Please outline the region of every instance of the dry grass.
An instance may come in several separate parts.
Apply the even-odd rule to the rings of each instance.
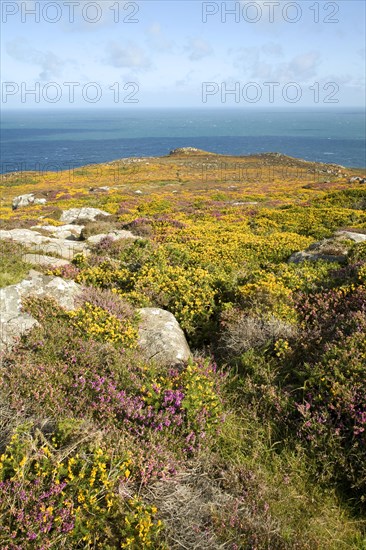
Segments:
[[[352,245],[352,241],[348,241],[343,238],[335,238],[330,239],[325,239],[319,243],[315,243],[309,247],[309,251],[310,250],[314,251],[323,255],[335,256],[339,256],[346,255],[349,249]]]
[[[85,241],[88,237],[100,234],[106,234],[110,232],[119,228],[114,216],[112,221],[108,216],[108,221],[98,220],[92,222],[85,220],[80,223],[78,219],[78,224],[84,225],[81,234],[81,239]]]
[[[166,527],[166,538],[170,550],[220,550],[228,547],[228,543],[223,543],[218,540],[213,530],[212,517],[213,511],[229,504],[233,498],[224,492],[220,488],[207,474],[197,467],[185,472],[181,472],[172,479],[160,481],[149,487],[144,497],[157,506]]]
[[[219,344],[219,353],[228,354],[233,357],[239,356],[250,349],[262,347],[281,338],[288,339],[294,336],[295,331],[295,327],[275,317],[263,318],[249,316],[242,314],[239,318],[228,326],[222,335]]]

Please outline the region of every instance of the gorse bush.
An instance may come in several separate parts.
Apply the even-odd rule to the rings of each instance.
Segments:
[[[133,287],[131,293],[122,291],[122,295],[127,299],[131,296],[133,300],[145,303],[147,299],[150,305],[157,305],[169,310],[174,314],[184,330],[191,335],[200,328],[205,333],[205,328],[209,322],[215,307],[215,290],[212,276],[205,270],[200,268],[183,268],[178,266],[161,265],[157,266],[145,266],[132,277]]]
[[[350,261],[355,261],[353,262],[361,261],[365,262],[366,260],[366,241],[364,241],[364,242],[356,244],[352,249],[350,255]]]
[[[68,313],[72,325],[75,329],[93,339],[108,342],[128,348],[136,347],[137,343],[137,330],[129,320],[120,320],[117,316],[113,315],[103,308],[90,303],[86,302],[83,307]]]
[[[121,496],[121,489],[129,480],[133,466],[129,453],[122,457],[111,456],[100,447],[94,447],[92,443],[75,442],[65,446],[65,436],[70,427],[77,432],[75,422],[63,421],[47,436],[29,423],[19,426],[11,438],[0,460],[0,510],[2,521],[0,540],[2,547],[12,549],[34,547],[47,549],[55,546],[69,548],[95,548],[112,549],[116,548],[143,549],[154,547],[162,548],[158,542],[158,535],[161,530],[161,522],[156,519],[157,508],[144,505],[136,495],[129,498]]]
[[[141,388],[143,392],[143,399],[148,405],[160,410],[165,410],[170,413],[179,415],[178,424],[186,423],[187,435],[187,440],[190,444],[188,450],[193,450],[196,443],[199,443],[199,439],[216,429],[222,419],[223,410],[220,395],[220,386],[223,382],[216,379],[216,367],[208,363],[199,365],[189,364],[183,372],[171,372],[169,376],[160,376],[157,380],[153,380],[145,387]],[[171,425],[172,420],[167,416],[157,428],[162,429]]]
[[[347,189],[340,191],[336,191],[328,193],[323,199],[322,203],[328,204],[339,207],[347,209],[364,210],[366,209],[366,194],[364,189],[358,188],[360,189]]]

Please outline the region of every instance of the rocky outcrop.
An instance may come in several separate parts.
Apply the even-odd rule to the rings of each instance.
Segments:
[[[14,346],[17,340],[34,326],[37,325],[37,321],[30,315],[22,311],[22,299],[33,296],[41,298],[52,298],[63,308],[68,311],[75,309],[78,305],[78,299],[83,288],[73,281],[65,280],[59,277],[47,276],[32,269],[27,278],[17,285],[13,285],[0,289],[0,350],[4,351]],[[139,348],[146,360],[152,360],[163,366],[177,366],[186,362],[192,356],[184,334],[173,314],[167,311],[156,308],[143,308],[138,311],[141,317],[138,340]]]
[[[39,323],[31,316],[25,313],[23,314],[14,315],[5,312],[0,315],[0,361],[1,359],[1,354],[11,349],[22,335],[26,333]],[[10,301],[11,299],[10,291],[8,291],[6,300]],[[15,301],[17,298],[17,294],[14,293],[13,298]],[[2,298],[0,298],[0,302],[3,302]],[[0,289],[0,294],[3,292]]]
[[[312,262],[321,260],[326,261],[333,262],[344,263],[346,259],[346,255],[325,254],[320,252],[305,250],[307,251],[299,251],[292,254],[288,261],[289,263],[293,263],[297,264],[306,261]]]
[[[360,243],[366,241],[366,234],[360,233],[344,230],[340,230],[335,233],[335,236],[343,238],[343,239],[350,240],[356,243]]]
[[[215,154],[194,147],[190,147],[186,146],[188,147],[182,147],[171,150],[169,154],[170,156],[189,155],[202,155],[202,154],[206,155],[210,155],[214,156]]]
[[[349,183],[359,183],[363,184],[366,183],[366,178],[355,176],[357,177],[352,177],[349,179]]]
[[[84,242],[75,239],[80,238],[83,226],[71,224],[57,227],[51,226],[36,226],[32,229],[22,229],[0,230],[0,240],[9,240],[17,242],[23,245],[30,253],[35,253],[39,256],[56,256],[68,261],[71,261],[76,254],[80,253],[89,254],[91,247],[100,243],[103,239],[107,237],[114,241],[121,239],[137,240],[139,238],[128,230],[116,230],[91,236]],[[46,236],[39,231],[49,232],[50,236]],[[42,265],[41,259],[37,264]]]
[[[73,310],[76,306],[76,298],[81,291],[81,287],[73,281],[67,281],[58,277],[46,276],[36,271],[32,270],[27,278],[17,285],[13,285],[0,289],[0,325],[1,351],[12,347],[18,338],[38,323],[34,318],[26,313],[22,312],[21,305],[21,299],[32,296],[53,298],[62,307],[67,310]]]
[[[81,207],[83,208],[72,208],[68,210],[62,212],[61,216],[60,221],[64,222],[67,224],[73,224],[79,220],[88,221],[95,221],[98,216],[103,216],[107,217],[111,215],[104,211],[97,208]]]
[[[28,254],[24,254],[23,261],[29,264],[34,266],[51,267],[63,267],[70,264],[70,262],[66,260],[45,255],[39,254],[34,254],[30,253]]]
[[[31,229],[40,231],[48,233],[52,237],[60,239],[73,240],[79,240],[81,236],[81,233],[85,226],[81,225],[67,224],[68,225],[56,226],[49,225],[43,226],[33,226]]]
[[[31,194],[27,194],[18,196],[14,198],[12,202],[12,206],[13,210],[16,210],[17,208],[24,207],[31,205],[42,205],[47,203],[45,202],[47,202],[45,198],[36,198],[34,194],[32,192]]]
[[[95,187],[89,188],[89,192],[107,192],[112,189],[119,189],[115,187],[113,188],[112,188],[108,186],[104,186],[100,187],[94,188]]]
[[[99,234],[88,237],[86,241],[88,245],[96,245],[100,243],[103,239],[108,238],[113,241],[123,239],[129,239],[136,240],[139,238],[131,232],[127,230],[116,230],[111,232],[103,234]]]
[[[246,202],[241,201],[237,201],[237,202],[228,203],[231,204],[233,206],[253,206],[258,205],[258,202],[254,201],[244,201]]]
[[[17,242],[23,245],[31,250],[40,254],[53,254],[70,261],[76,253],[87,252],[87,247],[86,243],[49,237],[42,235],[36,231],[27,229],[13,229],[11,230],[0,230],[0,240],[9,240]]]
[[[350,248],[349,240],[358,243],[366,241],[366,234],[358,233],[344,230],[340,230],[335,233],[333,237],[312,244],[306,250],[297,252],[291,255],[288,261],[290,263],[300,263],[304,261],[315,261],[322,260],[332,262],[344,263],[347,259]]]
[[[164,366],[171,366],[185,363],[192,356],[184,334],[173,314],[167,311],[157,308],[143,308],[138,310],[141,318],[139,329],[139,347],[146,359],[155,361]]]

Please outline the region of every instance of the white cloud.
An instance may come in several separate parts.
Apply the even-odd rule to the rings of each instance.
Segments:
[[[287,69],[290,76],[296,79],[307,79],[312,77],[316,75],[318,65],[320,60],[320,53],[316,51],[312,51],[307,53],[298,55],[293,58],[288,64]]]
[[[282,45],[278,43],[271,42],[264,44],[261,48],[262,52],[265,54],[270,56],[279,57],[283,56],[283,52]]]
[[[148,28],[146,33],[147,35],[147,42],[150,47],[151,48],[160,52],[170,52],[175,48],[174,42],[168,39],[164,34],[159,23],[154,23]]]
[[[179,87],[184,87],[188,85],[188,84],[192,82],[192,76],[194,75],[194,71],[190,71],[181,79],[176,81],[176,86]]]
[[[45,51],[45,52],[34,49],[27,40],[21,39],[15,39],[6,44],[6,50],[9,56],[20,62],[32,65],[38,65],[41,69],[39,76],[40,79],[45,81],[60,76],[67,61],[60,59],[57,55],[50,51]]]
[[[197,61],[202,59],[212,54],[213,50],[212,46],[206,41],[200,38],[190,38],[188,45],[185,47],[185,51],[189,53],[189,59],[192,61]]]
[[[141,69],[139,70],[148,69],[151,65],[151,61],[147,56],[144,50],[138,45],[136,43],[130,42],[125,45],[121,45],[115,42],[114,42],[109,45],[107,58],[105,60],[106,63],[118,68]]]
[[[272,49],[266,45],[261,47],[241,48],[234,62],[234,66],[239,69],[244,73],[244,77],[248,78],[283,82],[288,81],[295,81],[304,82],[311,78],[316,76],[318,67],[320,62],[320,54],[316,51],[312,51],[297,55],[286,62],[275,63],[266,56],[263,52],[267,53]],[[282,55],[282,49],[272,48],[273,52],[277,55]]]

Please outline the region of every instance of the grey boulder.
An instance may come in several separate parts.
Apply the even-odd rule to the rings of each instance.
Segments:
[[[306,261],[313,262],[321,260],[325,261],[343,263],[346,259],[346,255],[338,255],[324,254],[315,252],[305,251],[301,251],[293,253],[287,262],[292,263],[298,264]]]
[[[34,254],[30,253],[28,254],[24,254],[23,261],[34,266],[53,267],[63,267],[71,264],[66,260],[49,256],[41,254]]]
[[[139,335],[138,342],[139,348],[147,360],[153,360],[164,366],[171,366],[183,364],[192,356],[184,334],[173,314],[165,310],[157,308],[142,308],[138,310],[141,320],[139,327]]]
[[[342,238],[353,241],[356,243],[360,243],[366,241],[366,234],[353,232],[345,230],[340,230],[342,231],[337,231],[335,235]]]
[[[288,262],[297,264],[305,261],[309,261],[311,262],[321,260],[332,262],[344,263],[347,259],[348,253],[350,248],[346,241],[355,240],[350,237],[351,233],[342,231],[330,238],[311,244],[306,250],[297,252],[291,255]]]
[[[51,253],[67,260],[72,260],[75,254],[84,252],[87,253],[87,245],[82,242],[73,241],[62,239],[58,239],[50,237],[46,237],[33,230],[25,229],[13,229],[11,230],[0,230],[0,240],[9,240],[17,242],[32,250],[40,254],[51,254]]]
[[[36,205],[42,205],[47,203],[45,202],[47,202],[45,198],[36,198],[34,194],[32,192],[31,194],[27,194],[18,196],[14,198],[12,202],[12,206],[13,210],[15,210],[20,207],[25,207],[33,204]]]
[[[50,236],[60,239],[72,240],[76,240],[80,239],[81,233],[84,228],[84,225],[69,224],[65,224],[67,225],[57,226],[48,225],[44,226],[35,226],[31,228],[35,230],[40,230],[50,234]]]
[[[85,207],[80,208],[72,208],[68,210],[62,212],[61,216],[60,221],[67,223],[65,224],[70,224],[74,223],[79,220],[94,221],[99,216],[103,216],[107,217],[111,215],[104,211],[97,208]]]
[[[366,178],[360,177],[351,177],[349,180],[350,183],[355,183],[357,182],[362,184],[366,183]]]
[[[18,338],[38,323],[33,317],[28,314],[23,312],[21,308],[21,302],[23,298],[32,296],[53,298],[60,306],[67,310],[72,310],[76,307],[76,299],[81,290],[81,286],[73,281],[67,281],[59,277],[46,276],[36,271],[31,270],[27,278],[18,284],[10,286],[0,289],[0,323],[1,351],[12,347]]]

